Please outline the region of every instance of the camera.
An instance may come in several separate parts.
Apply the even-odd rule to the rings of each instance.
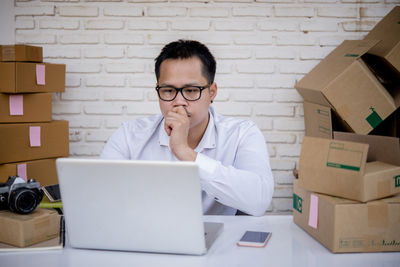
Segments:
[[[30,213],[35,210],[40,203],[43,197],[43,192],[40,188],[40,183],[35,181],[34,179],[29,179],[27,183],[21,178],[17,176],[10,176],[6,182],[7,183],[0,183],[0,210],[8,209],[14,212],[22,214],[26,214]]]

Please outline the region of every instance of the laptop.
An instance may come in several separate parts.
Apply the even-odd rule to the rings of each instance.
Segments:
[[[190,162],[114,160],[58,158],[56,163],[67,233],[71,247],[78,248],[129,251],[201,255],[206,253],[209,248],[223,229],[223,223],[203,223],[201,190],[197,164]]]

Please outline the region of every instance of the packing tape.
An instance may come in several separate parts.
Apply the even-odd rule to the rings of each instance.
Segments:
[[[383,202],[369,202],[371,203],[367,203],[368,217],[368,227],[373,228],[380,228],[385,229],[388,225],[389,218],[388,213],[388,204]]]
[[[386,180],[384,181],[378,182],[377,189],[378,196],[377,197],[379,198],[388,196],[392,194],[391,189],[391,185],[392,181],[390,180]]]

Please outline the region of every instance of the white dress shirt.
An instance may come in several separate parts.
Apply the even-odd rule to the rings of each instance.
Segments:
[[[269,156],[263,135],[255,124],[250,121],[225,117],[216,113],[211,106],[209,110],[210,116],[208,125],[203,137],[194,151],[198,153],[195,161],[199,167],[200,181],[202,188],[203,213],[209,215],[234,215],[238,209],[246,213],[258,216],[263,215],[270,204],[274,188],[274,183],[269,161]],[[172,152],[169,146],[169,138],[164,128],[164,119],[161,114],[125,122],[110,138],[104,148],[100,157],[104,159],[160,160],[174,161],[178,160]]]

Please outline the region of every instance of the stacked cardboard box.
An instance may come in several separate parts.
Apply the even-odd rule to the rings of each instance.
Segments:
[[[52,92],[63,92],[65,88],[65,64],[51,64],[42,62],[42,47],[23,45],[6,45],[0,47],[0,182],[4,182],[12,175],[18,175],[26,179],[34,178],[43,186],[58,183],[55,167],[55,158],[69,155],[68,121],[52,121]]]
[[[308,74],[296,84],[296,88],[304,99],[304,111],[306,134],[303,140],[299,164],[298,179],[294,184],[293,207],[294,222],[310,234],[333,252],[400,251],[400,195],[395,195],[400,193],[400,109],[400,15],[400,7],[396,7],[361,41],[345,41],[334,50]]]

